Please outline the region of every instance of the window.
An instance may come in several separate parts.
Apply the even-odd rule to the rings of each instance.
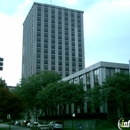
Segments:
[[[79,78],[80,83],[83,83],[83,76],[82,74]]]
[[[91,87],[90,76],[90,72],[88,73],[86,73],[86,77],[87,89],[88,91]]]
[[[40,69],[40,64],[37,64],[36,69]]]
[[[62,60],[62,56],[59,56],[59,60]]]
[[[59,65],[62,65],[62,61],[59,61]]]
[[[55,66],[50,67],[53,69],[51,70],[55,70]]]
[[[79,57],[82,57],[82,53],[79,53]]]
[[[75,61],[75,57],[72,57],[72,61]]]
[[[37,59],[37,63],[40,64],[40,59]]]
[[[115,68],[106,68],[106,76],[110,76],[110,77],[114,75],[115,71]]]
[[[40,58],[40,54],[38,52],[37,57],[38,58]]]
[[[79,62],[79,67],[82,67],[82,63]]]
[[[44,54],[44,58],[48,58],[48,54]]]
[[[37,48],[37,52],[40,53],[41,52],[41,48]]]
[[[52,49],[52,54],[55,54],[55,50]]]
[[[55,59],[55,55],[52,55],[52,59]]]
[[[68,45],[69,44],[67,40],[65,41],[65,45]]]
[[[62,49],[62,47],[63,46],[59,45],[59,49]]]
[[[72,66],[74,67],[75,66],[75,62],[72,62]]]
[[[74,80],[74,84],[78,83],[78,81],[76,77]]]
[[[44,60],[44,64],[48,64],[48,60]]]
[[[75,52],[72,52],[72,56],[74,57],[75,56]]]
[[[129,74],[129,70],[127,69],[120,69],[120,72],[127,74]]]
[[[94,70],[94,85],[99,85],[99,69],[95,69],[97,70]]]
[[[37,12],[39,13],[36,15],[41,16],[41,12]]]
[[[48,66],[46,65],[44,65],[44,70],[48,70]]]
[[[66,66],[69,66],[69,62],[66,62]]]
[[[38,42],[37,45],[37,47],[41,47],[41,43]]]
[[[55,38],[55,35],[52,34],[51,37],[54,38]]]
[[[51,39],[52,43],[55,43],[55,39],[53,39],[55,38]]]
[[[73,67],[72,70],[74,74],[76,70],[77,69]]]
[[[67,46],[65,46],[65,50],[68,51],[69,49],[69,47]]]
[[[45,27],[44,32],[46,32],[47,34],[48,30],[47,27],[46,29]]]
[[[55,60],[54,59],[51,61],[53,66],[54,64],[55,66]]]
[[[41,42],[41,38],[39,36],[37,39],[37,42]]]
[[[58,35],[58,39],[62,39],[62,35]]]
[[[52,44],[52,49],[55,49],[55,44]]]
[[[45,49],[48,48],[48,44],[45,44],[44,47]]]
[[[59,65],[59,71],[62,71],[62,66]]]
[[[60,49],[59,51],[59,55],[62,55],[62,51]]]
[[[69,72],[66,72],[66,76],[69,76]]]
[[[79,62],[82,62],[82,58],[79,58]]]
[[[67,57],[64,59],[69,60],[69,56],[65,56]]]
[[[72,47],[72,51],[75,51],[75,47]]]

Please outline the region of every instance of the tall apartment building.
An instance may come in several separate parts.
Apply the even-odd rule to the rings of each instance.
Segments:
[[[27,77],[41,70],[53,70],[59,73],[64,77],[65,77],[78,71],[83,69],[85,67],[84,50],[84,42],[83,21],[83,11],[76,10],[58,6],[46,4],[36,3],[34,3],[25,20],[23,24],[23,44],[22,65],[22,77],[26,78]]]

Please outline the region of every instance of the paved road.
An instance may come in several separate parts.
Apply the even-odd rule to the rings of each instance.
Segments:
[[[10,125],[11,130],[30,130],[30,128],[23,127],[19,126]],[[9,129],[9,125],[0,123],[0,130],[3,130],[5,128]]]

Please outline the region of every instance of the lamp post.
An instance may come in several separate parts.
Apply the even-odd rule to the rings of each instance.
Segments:
[[[72,130],[73,130],[73,118],[75,117],[75,113],[73,113],[72,116]]]
[[[9,113],[7,116],[7,118],[9,121],[9,130],[11,130],[10,125],[11,122],[10,121],[11,117]]]

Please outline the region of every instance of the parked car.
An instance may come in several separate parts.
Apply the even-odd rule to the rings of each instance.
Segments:
[[[39,124],[38,128],[39,126],[39,130],[49,130],[49,124],[46,122],[41,123],[43,124]]]
[[[33,122],[31,126],[30,124],[30,130],[34,128],[39,128],[40,124],[37,122]]]
[[[27,122],[27,127],[30,127],[34,124],[30,122],[28,124]]]
[[[52,130],[57,130],[55,129],[59,130],[63,130],[63,123],[60,121],[51,121],[49,124],[49,129]]]
[[[19,126],[21,126],[21,122],[19,121],[15,121],[14,125]]]
[[[27,120],[24,120],[21,125],[22,126],[27,126],[27,124],[31,121]]]

